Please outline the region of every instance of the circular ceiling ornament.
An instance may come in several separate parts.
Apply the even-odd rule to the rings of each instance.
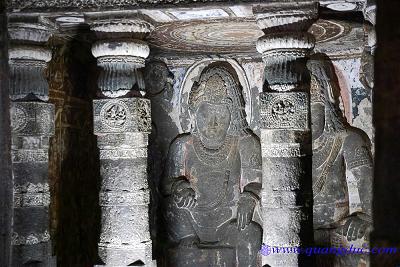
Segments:
[[[332,10],[339,11],[352,11],[357,9],[357,4],[355,3],[344,2],[340,3],[333,3],[326,6],[328,8]]]
[[[220,53],[247,52],[254,53],[257,39],[263,35],[261,31],[253,21],[240,21],[236,20],[222,21],[214,21],[201,22],[197,21],[167,23],[160,26],[151,34],[148,40],[151,45],[163,49],[178,51],[195,52],[211,52]]]
[[[350,27],[346,24],[342,22],[335,21],[329,20],[321,20],[323,19],[319,20],[310,27],[309,32],[313,34],[315,36],[316,40],[317,43],[321,43],[335,40],[349,33],[350,29]]]
[[[62,16],[64,17],[60,17],[56,18],[56,22],[61,23],[84,23],[85,21],[83,17],[76,17],[66,16]]]

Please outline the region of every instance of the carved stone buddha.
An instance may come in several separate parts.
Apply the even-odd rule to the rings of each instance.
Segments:
[[[311,73],[311,101],[313,165],[313,213],[314,235],[316,245],[327,247],[351,247],[364,248],[368,247],[369,234],[372,227],[371,211],[373,170],[369,139],[364,132],[347,124],[339,108],[337,100],[337,86],[333,66],[327,60],[317,58],[309,61],[308,66]],[[327,261],[327,257],[320,263],[317,257],[317,266],[357,266],[361,262],[367,261],[365,255],[336,256]]]
[[[256,266],[257,255],[260,248],[262,231],[259,216],[259,202],[261,186],[261,151],[259,139],[249,129],[245,118],[244,103],[239,86],[231,72],[226,67],[213,66],[204,70],[198,83],[194,85],[189,97],[190,112],[193,124],[191,133],[178,136],[171,145],[169,150],[164,179],[161,190],[164,196],[163,212],[166,223],[169,247],[167,266],[237,266]]]

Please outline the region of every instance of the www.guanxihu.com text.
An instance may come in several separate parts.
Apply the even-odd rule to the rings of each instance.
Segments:
[[[349,247],[341,247],[343,246],[335,247],[287,247],[271,246],[263,244],[261,248],[260,252],[263,256],[267,256],[273,254],[287,254],[291,253],[296,254],[304,254],[308,256],[317,255],[325,255],[329,254],[333,255],[342,256],[353,254],[394,254],[400,252],[400,248],[392,247],[375,247],[369,248],[367,244],[365,244],[361,247],[356,247],[352,245]]]

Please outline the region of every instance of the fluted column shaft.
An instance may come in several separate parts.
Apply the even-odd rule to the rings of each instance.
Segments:
[[[56,266],[55,259],[52,255],[51,250],[49,209],[50,197],[48,175],[49,159],[48,155],[49,139],[54,133],[54,106],[48,102],[48,85],[43,72],[51,58],[51,52],[44,47],[51,34],[51,25],[42,24],[39,17],[36,23],[12,22],[8,25],[11,44],[9,50],[10,81],[11,115],[12,141],[13,189],[13,202],[14,208],[12,242],[13,247],[12,254],[12,266],[21,266],[35,263],[39,266]]]
[[[138,69],[144,67],[145,59],[149,54],[149,47],[141,38],[152,30],[152,26],[141,19],[89,17],[91,28],[97,35],[99,39],[92,47],[92,52],[101,70],[98,81],[98,86],[104,98],[93,100],[94,120],[94,132],[97,137],[100,154],[100,172],[102,180],[99,199],[102,212],[101,221],[101,229],[98,254],[101,260],[100,266],[127,266],[138,265],[153,266],[152,257],[152,246],[149,227],[149,212],[150,192],[147,179],[147,155],[148,135],[151,130],[150,101],[142,97],[144,86]],[[135,85],[139,93],[131,91]],[[130,97],[126,95],[138,95],[138,97]]]
[[[266,65],[265,70],[265,79],[263,91],[260,95],[260,121],[263,168],[262,206],[263,212],[263,242],[265,246],[276,247],[297,247],[305,245],[305,235],[312,235],[312,210],[308,202],[311,197],[311,140],[309,120],[309,96],[308,83],[309,77],[306,67],[306,57],[313,48],[315,42],[313,36],[307,32],[317,14],[317,6],[311,3],[305,4],[289,4],[284,4],[255,7],[253,10],[256,15],[258,26],[264,31],[264,36],[260,37],[257,43],[257,49],[261,54]],[[267,264],[271,266],[301,266],[301,256],[295,253],[271,254],[263,257],[262,264]]]

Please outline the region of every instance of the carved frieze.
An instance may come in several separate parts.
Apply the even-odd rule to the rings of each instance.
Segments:
[[[13,134],[20,136],[52,136],[54,133],[54,106],[55,105],[41,102],[11,102],[11,120],[12,130]]]
[[[147,156],[147,148],[126,149],[117,149],[113,148],[115,149],[104,149],[100,150],[100,159],[127,159],[142,158],[146,158]]]
[[[33,162],[37,163],[41,162],[46,163],[48,162],[48,152],[47,148],[46,150],[41,149],[31,150],[20,149],[18,150],[14,150],[11,152],[12,160],[13,163],[29,162]]]
[[[147,133],[151,131],[150,100],[139,98],[119,98],[117,99],[104,99],[94,100],[93,104],[94,116],[94,130],[95,134],[116,133],[142,132]]]
[[[301,148],[300,144],[292,143],[275,143],[271,144],[264,144],[262,147],[262,156],[271,158],[278,157],[300,157],[304,155],[304,153]]]
[[[304,130],[308,129],[308,114],[309,110],[308,101],[308,96],[306,92],[271,93],[265,93],[260,94],[260,113],[261,127],[264,129],[283,129]]]
[[[14,232],[12,238],[12,244],[15,245],[35,245],[37,244],[49,242],[50,238],[50,236],[49,232],[46,231],[42,233],[33,233],[26,236],[19,235],[19,234]]]
[[[143,148],[147,147],[148,143],[148,136],[140,132],[123,132],[121,133],[120,133],[100,135],[97,136],[97,140],[98,146],[105,149],[110,148],[120,147],[127,148]]]

